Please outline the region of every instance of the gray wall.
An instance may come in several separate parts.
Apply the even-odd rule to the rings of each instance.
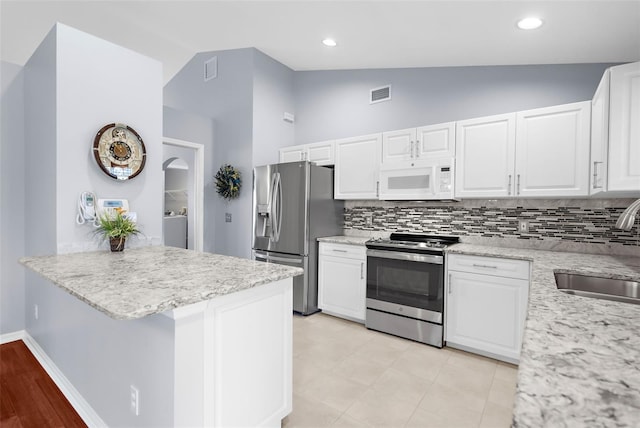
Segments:
[[[2,176],[0,184],[0,334],[24,330],[24,268],[18,264],[17,260],[24,255],[24,213],[23,209],[25,201],[24,182],[25,173],[24,166],[24,78],[22,67],[6,62],[0,62],[0,169]]]
[[[278,148],[294,145],[295,124],[283,120],[283,112],[294,113],[294,71],[259,51],[255,49],[254,53],[253,108],[253,165],[257,166],[275,163],[279,162]]]
[[[159,62],[58,23],[25,65],[25,142],[30,168],[25,173],[25,194],[26,255],[60,253],[85,247],[93,228],[87,224],[80,226],[75,223],[76,203],[81,190],[93,190],[98,196],[128,198],[132,209],[137,212],[140,227],[153,243],[161,241],[163,180],[162,165],[162,68]],[[161,316],[130,322],[112,320],[32,272],[25,273],[25,328],[83,397],[109,426],[157,426],[173,418],[173,321]],[[118,182],[101,173],[91,154],[92,139],[102,126],[113,121],[131,125],[144,139],[147,150],[147,163],[144,171],[131,181]],[[137,417],[130,413],[128,396],[131,383],[141,390],[141,414]],[[104,67],[104,63],[129,65],[125,67]],[[37,304],[40,317],[35,318],[33,309]],[[94,56],[102,61],[86,61]]]
[[[591,99],[604,71],[610,64],[577,64],[573,65],[550,65],[392,69],[296,72],[294,78],[296,117],[295,138],[296,144],[301,144],[452,121]],[[369,104],[369,89],[391,84],[391,101]]]
[[[207,252],[215,252],[215,246],[214,233],[216,216],[215,211],[217,195],[215,191],[215,186],[212,179],[215,174],[214,167],[214,143],[215,125],[212,118],[165,106],[163,112],[163,136],[200,144],[204,145],[204,197],[203,208],[204,214],[203,229],[203,249]]]
[[[215,143],[213,153],[213,174],[224,164],[231,164],[240,170],[243,180],[243,188],[238,199],[227,201],[216,195],[213,200],[214,215],[204,221],[213,224],[215,240],[212,250],[217,253],[250,258],[251,230],[252,123],[252,107],[253,76],[252,63],[253,49],[240,49],[231,51],[199,53],[164,87],[164,104],[169,107],[212,118],[215,122]],[[218,58],[218,77],[205,82],[203,76],[204,62],[214,56]],[[225,223],[225,213],[232,213],[233,223]],[[213,175],[204,179],[213,181]]]
[[[212,118],[215,122],[215,141],[213,153],[213,174],[205,178],[206,184],[213,183],[213,176],[223,164],[231,164],[241,171],[243,187],[239,198],[230,201],[214,196],[214,214],[204,221],[213,223],[215,240],[211,251],[222,254],[250,258],[251,253],[252,171],[253,165],[277,162],[277,148],[294,144],[294,133],[292,125],[282,120],[284,111],[293,112],[293,71],[253,48],[226,51],[198,53],[164,88],[164,103],[167,107]],[[203,76],[204,62],[217,55],[218,67],[217,78],[205,82]],[[225,213],[232,213],[232,223],[225,223]],[[206,237],[205,248],[211,248]]]

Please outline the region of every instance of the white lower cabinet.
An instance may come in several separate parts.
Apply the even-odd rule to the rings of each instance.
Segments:
[[[447,287],[445,317],[445,339],[447,346],[457,348],[513,363],[518,363],[527,311],[530,270],[530,263],[526,261],[477,256],[450,254],[447,258]]]
[[[319,247],[318,280],[318,291],[319,307],[325,313],[363,323],[365,319],[366,279],[366,250],[365,246],[320,242]]]

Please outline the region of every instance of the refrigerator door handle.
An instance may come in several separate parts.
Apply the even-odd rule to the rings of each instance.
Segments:
[[[303,264],[303,261],[300,259],[292,259],[270,255],[269,257],[268,255],[268,261],[281,262],[285,263],[298,264]]]
[[[269,188],[271,191],[271,198],[269,201],[268,210],[269,222],[270,226],[269,239],[274,241],[275,237],[275,211],[274,196],[276,185],[277,174],[275,172],[271,178],[271,184]]]
[[[278,174],[278,227],[278,239],[279,241],[281,231],[282,221],[282,211],[283,203],[282,198],[283,200],[282,191],[282,182],[281,177],[279,172]]]
[[[273,221],[272,225],[273,239],[274,243],[279,241],[282,219],[282,199],[281,180],[280,173],[274,173],[274,182],[272,196],[272,208],[273,213],[272,217]]]

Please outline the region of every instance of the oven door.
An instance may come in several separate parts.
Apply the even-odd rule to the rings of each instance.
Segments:
[[[367,252],[367,308],[441,324],[444,304],[444,263],[443,256],[439,255],[420,254],[370,249]]]

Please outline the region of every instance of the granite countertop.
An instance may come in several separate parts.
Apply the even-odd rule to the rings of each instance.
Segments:
[[[457,244],[448,248],[447,252],[528,260],[532,261],[532,273],[527,318],[520,360],[513,427],[587,427],[638,426],[640,419],[640,305],[568,295],[557,291],[553,272],[582,273],[603,277],[640,280],[640,257],[586,254],[494,247],[479,245]]]
[[[60,255],[22,258],[21,263],[71,294],[112,318],[121,320],[134,319],[203,301],[302,274],[303,269],[233,257],[163,246],[151,246],[141,248],[127,249],[123,252],[113,253],[107,251],[76,253]]]
[[[371,239],[371,237],[349,236],[345,236],[342,235],[338,236],[333,236],[327,237],[317,238],[318,241],[323,242],[343,244],[358,245],[364,245],[367,240]]]

